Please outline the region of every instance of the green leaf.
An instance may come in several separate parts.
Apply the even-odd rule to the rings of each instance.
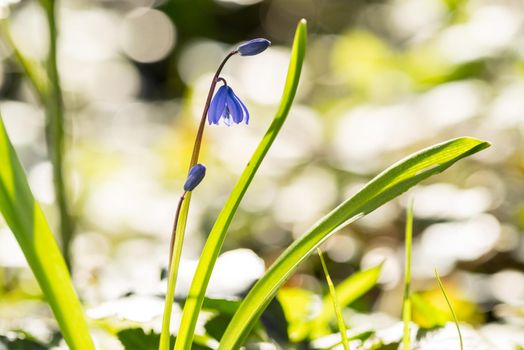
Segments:
[[[7,134],[1,116],[0,119],[0,211],[17,240],[55,316],[65,340],[72,350],[94,349],[83,310],[74,289],[66,266],[57,244],[40,207],[33,197],[23,169]]]
[[[402,342],[404,350],[408,350],[411,348],[410,341],[410,326],[412,312],[411,293],[410,287],[411,281],[411,260],[412,244],[413,222],[413,199],[409,201],[406,219],[405,238],[405,268],[404,289],[402,313],[402,317],[404,325],[403,332],[403,340]]]
[[[460,159],[486,148],[490,144],[471,138],[457,138],[420,151],[391,166],[372,180],[358,193],[344,202],[323,218],[305,234],[284,251],[261,279],[253,287],[240,306],[221,341],[219,349],[223,350],[238,349],[260,315],[279,289],[309,255],[316,248],[337,230],[374,210],[390,200],[396,197],[423,180],[443,171]]]
[[[346,307],[362,296],[377,284],[383,264],[376,265],[378,266],[357,272],[347,278],[336,286],[335,291],[340,309]],[[329,324],[335,315],[329,296],[326,295],[323,299],[323,307],[320,315],[310,324],[311,336],[314,338],[325,335],[329,333]]]
[[[339,329],[339,332],[341,336],[341,340],[342,345],[345,350],[349,350],[349,341],[347,335],[347,328],[343,316],[342,311],[342,307],[339,305],[338,298],[334,285],[331,278],[321,250],[318,247],[317,250],[329,289],[329,296],[332,302],[333,310],[336,316]]]
[[[3,335],[0,335],[0,349],[13,350],[48,350],[48,347],[35,340],[30,339],[25,337],[20,337],[18,333],[15,338],[11,337],[7,337]]]
[[[306,39],[306,22],[302,19],[297,28],[289,65],[287,78],[280,106],[272,122],[231,193],[219,215],[210,233],[202,252],[196,272],[183,310],[183,314],[175,348],[177,350],[185,350],[190,349],[199,313],[202,307],[205,294],[212,272],[226,236],[230,224],[242,199],[264,158],[280,130],[288,115],[297,89],[305,53]]]

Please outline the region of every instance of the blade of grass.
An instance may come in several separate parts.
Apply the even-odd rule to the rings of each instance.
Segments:
[[[461,159],[488,147],[489,143],[466,137],[451,140],[433,146],[418,152],[400,161],[384,171],[372,180],[358,193],[340,205],[323,218],[306,233],[285,250],[265,274],[253,287],[241,304],[221,340],[219,350],[239,349],[260,315],[279,289],[305,259],[323,242],[335,231],[369,213],[407,190],[423,180],[443,171]]]
[[[412,309],[411,304],[411,292],[410,288],[411,270],[412,235],[413,229],[413,199],[409,200],[406,218],[405,239],[405,268],[404,289],[402,313],[403,323],[404,321],[403,338],[403,350],[410,350],[410,327]]]
[[[347,335],[347,330],[343,316],[342,311],[338,304],[336,291],[328,270],[321,250],[317,247],[317,252],[319,256],[329,290],[329,294],[332,302],[333,309],[336,315],[338,325],[341,336],[341,341],[343,346],[345,350],[349,350],[349,341]]]
[[[219,215],[209,235],[201,255],[184,308],[180,327],[175,346],[175,350],[190,350],[199,313],[200,312],[212,271],[223,244],[230,224],[242,198],[247,190],[259,167],[286,119],[296,93],[305,53],[307,28],[305,20],[301,20],[297,26],[284,90],[279,108],[272,122],[231,193]]]
[[[31,193],[25,174],[6,132],[3,122],[0,116],[0,211],[17,240],[55,316],[67,344],[74,350],[95,350],[89,334],[86,320],[80,303],[73,287],[66,265],[41,209]]]
[[[339,306],[342,308],[346,307],[363,295],[376,285],[382,269],[383,263],[382,263],[374,267],[354,273],[336,286],[335,289]],[[318,317],[309,322],[310,336],[314,339],[329,334],[329,322],[336,316],[334,312],[328,296],[323,297],[323,307]],[[308,334],[303,334],[301,340],[305,339]]]
[[[435,274],[438,284],[439,287],[444,297],[451,312],[454,322],[456,326],[459,338],[460,345],[460,349],[463,350],[463,340],[460,329],[459,323],[453,308],[442,283],[437,270],[435,268]]]

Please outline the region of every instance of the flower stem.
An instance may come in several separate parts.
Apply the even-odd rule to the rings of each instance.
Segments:
[[[57,65],[57,47],[56,0],[42,0],[41,2],[46,14],[50,41],[46,67],[48,79],[47,95],[45,100],[47,121],[46,126],[46,135],[51,159],[53,166],[53,178],[57,203],[60,215],[60,232],[62,247],[64,258],[69,269],[71,272],[71,265],[70,246],[74,231],[74,224],[70,212],[67,198],[64,174],[64,143],[65,139],[64,132],[64,120],[62,95],[58,70]]]
[[[175,216],[175,222],[171,239],[169,267],[168,274],[168,282],[165,300],[163,319],[160,339],[159,350],[170,350],[170,326],[173,302],[178,272],[188,215],[191,198],[191,192],[186,192],[180,199]],[[206,118],[217,82],[219,81],[220,74],[227,60],[239,52],[235,50],[229,53],[220,64],[212,80],[198,129],[188,170],[198,163],[203,136]]]

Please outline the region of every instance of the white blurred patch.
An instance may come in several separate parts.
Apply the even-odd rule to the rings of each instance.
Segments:
[[[381,107],[367,105],[358,107],[350,111],[342,117],[334,128],[335,132],[333,146],[333,150],[340,167],[359,173],[364,173],[376,170],[380,156],[385,152],[399,149],[428,136],[427,130],[424,119],[416,115],[412,108],[406,104],[401,104]]]
[[[164,302],[162,298],[136,295],[116,300],[112,300],[104,303],[96,307],[87,310],[87,316],[93,319],[100,319],[116,317],[121,320],[125,320],[135,322],[144,323],[152,321],[155,317],[161,317],[163,313]],[[177,304],[174,304],[174,314],[180,313],[180,311]]]
[[[133,98],[138,94],[140,87],[140,79],[138,71],[131,63],[126,60],[119,60],[105,61],[102,63],[86,67],[86,81],[84,81],[84,90],[88,97],[95,100],[113,101],[125,101]]]
[[[366,252],[362,258],[361,265],[361,270],[372,268],[384,262],[378,282],[378,283],[382,284],[387,288],[393,288],[400,281],[401,273],[400,262],[395,252],[392,248],[384,246],[373,248]]]
[[[125,17],[122,25],[120,38],[122,48],[127,55],[135,61],[147,63],[158,61],[166,57],[171,51],[175,44],[175,35],[176,37],[175,27],[171,20],[163,12],[150,8],[145,7],[135,9]]]
[[[469,119],[477,115],[483,106],[484,94],[484,88],[480,82],[470,81],[459,82],[443,84],[436,87],[418,98],[417,107],[420,108],[424,119],[428,120],[437,128],[447,127]]]
[[[492,197],[488,189],[483,187],[477,187],[466,189],[461,189],[452,184],[444,183],[439,183],[426,186],[418,186],[413,189],[413,195],[415,202],[414,211],[415,217],[426,219],[452,219],[457,220],[464,219],[481,214],[490,208],[492,204]]]
[[[24,268],[28,267],[25,257],[12,232],[7,228],[0,228],[0,266],[4,267],[19,268]]]
[[[274,105],[279,102],[285,83],[290,54],[289,50],[273,46],[259,55],[246,57],[236,57],[233,76],[240,82],[241,86],[237,87],[237,90],[242,91],[242,94],[251,100],[261,104]]]
[[[499,94],[494,100],[488,112],[488,116],[483,122],[491,128],[500,129],[508,129],[522,126],[524,118],[524,97],[524,83],[520,82],[516,82],[503,88],[499,93]],[[524,128],[522,128],[522,129],[524,133]]]
[[[207,74],[213,74],[221,60],[225,57],[226,52],[220,44],[212,41],[195,41],[184,47],[181,55],[178,61],[178,71],[183,81],[187,84],[193,86],[198,79]],[[212,75],[210,75],[207,82],[208,88],[212,80]]]
[[[476,260],[496,247],[500,234],[500,224],[494,216],[487,214],[481,214],[469,220],[446,223],[440,223],[429,226],[422,234],[421,238],[414,243],[413,250],[413,263],[412,272],[414,276],[423,278],[433,276],[436,267],[443,276],[450,271],[458,260],[471,261]]]
[[[13,40],[21,52],[28,58],[36,60],[44,60],[47,54],[49,43],[49,38],[45,14],[41,6],[36,2],[25,2],[26,4],[12,15],[11,20],[11,29]]]
[[[321,213],[329,207],[335,199],[337,194],[337,187],[333,174],[326,170],[319,168],[309,168],[295,178],[289,185],[281,187],[274,204],[273,210],[275,218],[282,223],[301,223],[305,221],[311,223],[319,218]]]
[[[52,204],[55,199],[54,187],[53,182],[53,170],[51,162],[45,161],[35,164],[30,170],[28,175],[28,179],[31,189],[36,200],[41,203],[48,204]]]
[[[445,30],[440,36],[438,44],[441,51],[448,59],[455,63],[459,63],[477,59],[495,54],[506,48],[510,47],[522,24],[522,15],[519,16],[519,11],[512,11],[508,8],[501,6],[491,5],[478,8],[473,12],[469,21],[464,24],[454,25]]]
[[[433,0],[396,0],[391,4],[389,18],[393,29],[402,37],[425,37],[434,32],[441,27],[446,14],[446,9],[441,1]]]
[[[16,146],[26,146],[34,143],[41,136],[43,136],[44,126],[44,115],[43,111],[30,104],[16,101],[3,101],[0,105],[0,109],[2,113],[2,118],[5,124],[7,131],[12,142]]]
[[[321,122],[321,119],[314,110],[302,105],[295,105],[291,111],[289,116],[278,137],[275,141],[272,147],[272,156],[270,160],[277,160],[282,164],[290,162],[297,162],[306,160],[311,158],[315,151],[322,149],[323,141],[324,126]]]
[[[215,265],[206,294],[215,297],[231,297],[245,291],[258,279],[265,273],[265,265],[263,260],[252,251],[248,249],[236,249],[224,253],[219,256]],[[179,279],[177,283],[176,295],[181,296],[187,295],[191,283],[199,261],[195,259],[182,259],[179,271]]]
[[[248,249],[238,249],[226,252],[220,255],[217,261],[216,266],[213,270],[208,290],[208,294],[212,296],[231,296],[244,291],[248,288],[265,273],[265,262],[252,251]]]
[[[64,8],[61,16],[60,47],[59,45],[60,54],[63,55],[63,60],[72,59],[83,61],[101,61],[116,57],[119,49],[117,32],[121,20],[117,14],[101,8],[92,8],[88,10],[78,11]]]
[[[178,196],[166,192],[152,181],[149,174],[142,174],[126,169],[127,171],[118,172],[106,182],[100,183],[91,191],[85,206],[85,216],[98,227],[109,233],[125,232],[127,230],[137,231],[151,235],[164,235],[171,231],[172,220]],[[193,206],[191,216],[198,216],[198,209]]]
[[[493,295],[499,300],[511,304],[518,304],[524,302],[524,273],[514,270],[504,270],[494,274],[490,278],[490,283]]]
[[[521,326],[490,323],[480,328],[479,333],[493,344],[496,344],[498,349],[516,349],[524,343],[524,333]]]

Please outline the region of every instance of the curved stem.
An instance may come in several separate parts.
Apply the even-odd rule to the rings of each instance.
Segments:
[[[233,56],[239,52],[237,51],[232,51],[226,56],[220,65],[216,72],[212,81],[203,112],[200,122],[196,137],[189,169],[198,162],[205,124],[207,114],[209,109],[213,94],[221,72],[224,66],[229,59]]]
[[[175,216],[175,223],[171,240],[167,290],[165,300],[163,319],[160,339],[159,350],[170,350],[170,327],[172,308],[178,272],[188,215],[191,198],[191,192],[187,192],[180,199]],[[231,51],[224,59],[219,66],[213,78],[206,101],[195,140],[191,159],[188,171],[198,162],[205,124],[206,118],[211,102],[216,85],[219,80],[221,71],[228,60],[239,51]]]
[[[182,196],[180,197],[176,212],[173,226],[171,239],[170,244],[169,266],[169,270],[171,266],[171,261],[173,256],[173,252],[176,235],[176,232],[182,204],[184,200],[187,193],[188,192],[184,192]]]

